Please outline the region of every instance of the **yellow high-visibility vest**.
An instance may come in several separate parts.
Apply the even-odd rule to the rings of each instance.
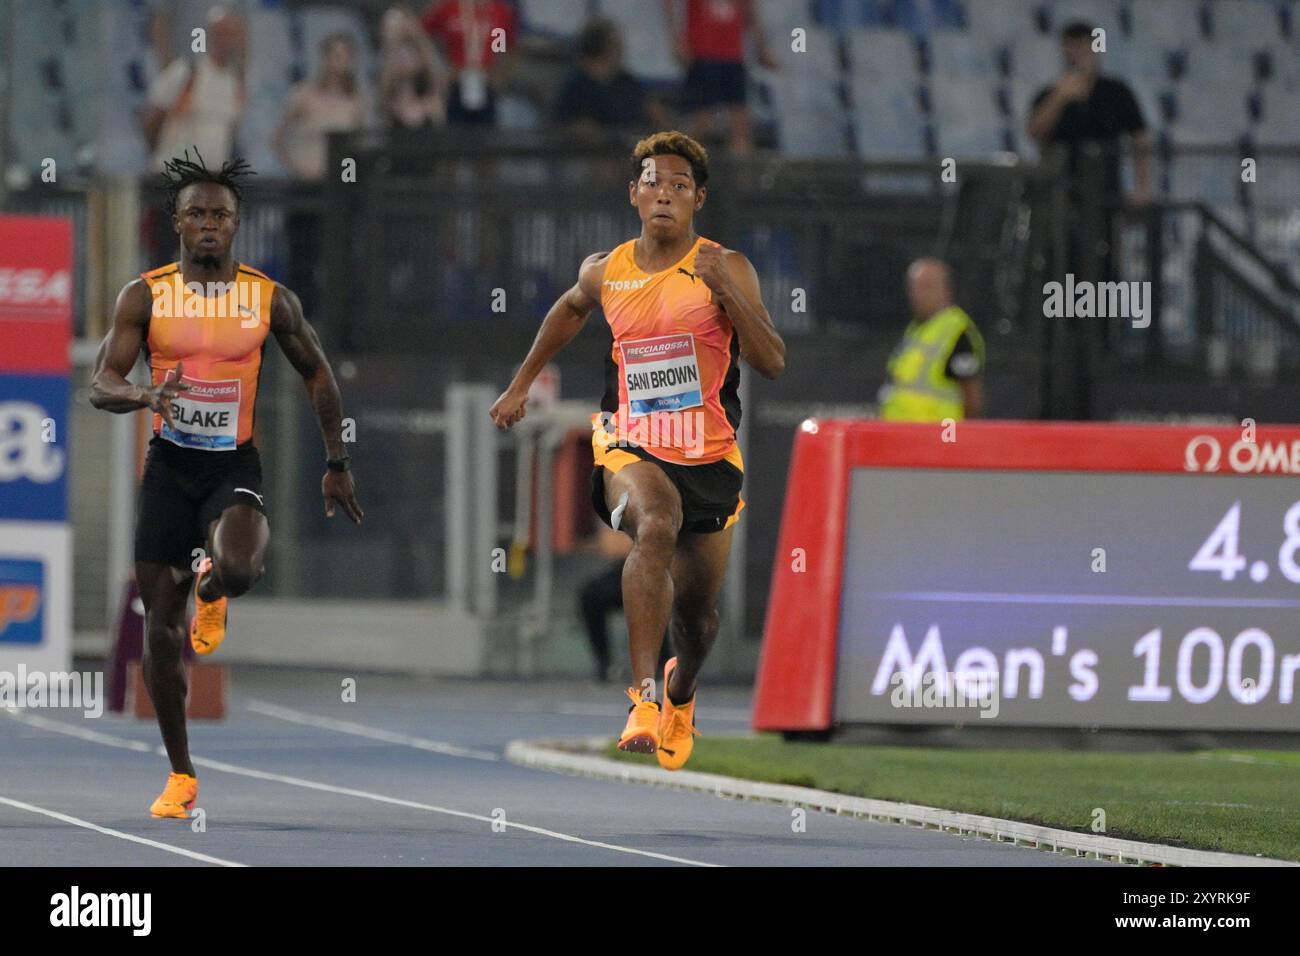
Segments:
[[[971,318],[960,307],[950,306],[925,320],[909,324],[899,345],[891,356],[888,365],[889,381],[880,391],[880,417],[887,420],[923,422],[939,422],[945,419],[962,420],[966,416],[960,385],[946,375],[946,365],[962,333],[968,335],[981,367],[984,362],[984,342]]]

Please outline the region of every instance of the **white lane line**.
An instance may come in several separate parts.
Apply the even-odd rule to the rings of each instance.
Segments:
[[[491,824],[497,824],[571,843],[680,864],[704,867],[716,867],[720,865],[582,838],[543,828],[502,819],[350,788],[267,772],[201,757],[192,757],[194,764],[220,771],[340,795],[349,796]],[[106,745],[138,751],[142,748],[166,755],[163,747],[150,748],[138,742],[68,726],[62,722],[17,712],[11,712],[15,718],[50,731],[97,742]]]
[[[390,731],[353,722],[320,716],[253,699],[247,705],[247,709],[266,716],[319,729],[331,730],[445,755],[487,761],[499,761],[499,755],[488,751],[474,750],[443,742]]]
[[[226,867],[245,867],[245,864],[214,857],[98,825],[88,821],[59,812],[2,796],[0,796],[0,803],[20,809],[47,816],[62,822],[94,831],[109,836],[161,850],[203,862]]]
[[[714,867],[719,865],[582,838],[543,828],[489,816],[393,797],[386,795],[237,766],[208,758],[194,757],[193,761],[196,765],[240,775],[340,795],[352,796],[377,802],[436,813],[491,824],[496,824],[572,843],[671,862],[704,867]]]
[[[109,746],[151,754],[155,749],[153,745],[142,742],[114,736],[80,727],[30,713],[25,710],[11,707],[3,707],[0,711],[24,723]]]

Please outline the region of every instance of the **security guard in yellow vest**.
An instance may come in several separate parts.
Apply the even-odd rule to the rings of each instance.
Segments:
[[[897,421],[932,422],[980,417],[983,412],[982,376],[985,356],[984,341],[970,317],[952,302],[951,279],[947,265],[936,259],[920,259],[910,265],[907,275],[907,293],[914,317],[888,362],[889,381],[880,389],[880,418]]]

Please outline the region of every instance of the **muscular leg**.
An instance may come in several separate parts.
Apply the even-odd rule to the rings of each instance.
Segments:
[[[247,592],[264,573],[264,557],[269,538],[269,528],[265,515],[249,505],[232,505],[224,510],[219,519],[210,524],[208,538],[208,552],[213,564],[213,573],[206,576],[200,588],[200,596],[208,602],[222,597],[237,597]]]
[[[668,477],[656,464],[640,461],[626,465],[615,474],[604,471],[606,507],[613,511],[623,493],[629,494],[620,525],[633,539],[633,547],[625,562],[622,579],[624,610],[628,628],[633,684],[639,690],[653,690],[657,676],[657,664],[673,601],[673,580],[670,570],[682,520],[681,495]]]
[[[717,600],[721,590],[730,552],[733,527],[715,533],[682,535],[675,553],[671,570],[674,592],[672,612],[673,640],[679,662],[671,674],[670,687],[663,690],[675,704],[686,704],[695,693],[698,674],[717,637],[719,626]]]
[[[161,564],[141,562],[136,564],[136,576],[146,616],[146,634],[142,665],[145,684],[152,700],[165,746],[173,772],[195,775],[189,754],[185,713],[187,678],[182,659],[182,642],[188,639],[185,615],[191,577],[190,573]]]

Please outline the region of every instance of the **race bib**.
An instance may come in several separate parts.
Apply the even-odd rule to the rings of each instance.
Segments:
[[[163,419],[160,436],[178,446],[208,450],[232,450],[236,448],[241,392],[240,380],[212,381],[199,380],[184,376],[183,381],[191,387],[173,398],[171,406],[176,428],[172,428]]]
[[[686,409],[703,404],[698,363],[692,333],[670,335],[621,343],[624,375],[630,415],[635,416]]]

